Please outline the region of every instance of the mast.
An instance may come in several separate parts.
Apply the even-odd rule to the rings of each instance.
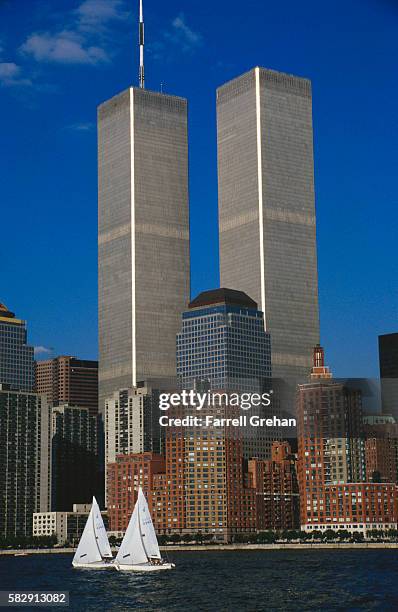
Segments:
[[[93,497],[92,507],[90,512],[92,515],[92,526],[95,540],[98,551],[101,557],[102,560],[103,558],[103,556],[99,546],[97,533],[95,527],[95,518],[94,503],[96,503],[95,497]]]
[[[140,0],[139,15],[139,39],[140,55],[139,78],[139,87],[144,90],[145,86],[145,80],[144,59],[144,44],[145,40],[144,33],[144,28],[143,5],[143,0]]]
[[[142,491],[141,487],[140,485],[137,499],[137,503],[138,513],[137,511],[138,524],[139,534],[142,545],[147,558],[147,562],[149,559],[148,553],[145,546],[144,540],[142,536],[141,527],[141,522],[139,508],[140,510],[139,498]]]

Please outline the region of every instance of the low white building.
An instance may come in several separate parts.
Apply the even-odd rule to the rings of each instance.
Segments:
[[[64,544],[68,542],[76,546],[81,536],[91,508],[91,504],[73,504],[73,511],[69,512],[64,511],[60,512],[39,512],[33,514],[33,537],[51,536],[56,535],[58,544]],[[107,513],[103,511],[102,514],[106,525]]]

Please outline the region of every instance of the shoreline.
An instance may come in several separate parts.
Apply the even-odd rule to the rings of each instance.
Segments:
[[[174,551],[181,552],[185,551],[192,552],[203,552],[234,551],[287,550],[314,550],[327,549],[331,550],[354,549],[398,549],[398,542],[383,543],[377,542],[365,542],[361,543],[298,543],[262,544],[229,544],[207,545],[168,545],[159,547],[161,551],[170,552]],[[51,549],[14,549],[0,550],[0,556],[28,556],[40,554],[73,554],[76,549],[68,548],[53,548]]]

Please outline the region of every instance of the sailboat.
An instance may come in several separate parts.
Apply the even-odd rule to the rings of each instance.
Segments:
[[[162,559],[156,535],[146,499],[141,487],[139,487],[138,498],[122,543],[115,559],[114,566],[118,571],[149,572],[174,569],[175,565],[167,562]]]
[[[73,559],[72,564],[74,568],[97,569],[109,569],[113,568],[112,554],[109,543],[101,512],[95,497],[93,497],[92,506],[81,538]]]

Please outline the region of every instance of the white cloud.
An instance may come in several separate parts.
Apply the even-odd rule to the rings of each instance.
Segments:
[[[38,62],[69,64],[96,65],[109,62],[115,45],[114,41],[115,37],[111,37],[110,25],[111,21],[127,19],[129,13],[123,10],[125,0],[84,0],[77,8],[65,15],[64,21],[65,25],[62,30],[58,29],[53,31],[35,32],[30,35],[20,48],[21,54],[31,57]]]
[[[79,36],[76,32],[64,31],[53,35],[49,33],[41,33],[31,34],[21,48],[21,52],[25,54],[30,55],[38,62],[48,62],[78,64],[96,64],[110,61],[109,57],[103,48],[93,45],[88,45],[83,36]]]
[[[148,45],[148,50],[156,60],[168,58],[178,52],[189,53],[194,51],[201,46],[203,39],[202,35],[194,30],[186,23],[184,15],[180,14],[172,20],[170,26],[162,35],[160,39]]]
[[[76,10],[79,30],[90,30],[94,28],[100,28],[110,21],[115,20],[125,20],[129,15],[128,11],[123,10],[124,2],[121,0],[85,0]]]
[[[34,349],[34,355],[37,356],[43,354],[51,354],[53,351],[53,349],[42,346],[35,346]]]
[[[67,129],[75,131],[84,132],[86,132],[94,130],[95,126],[95,124],[91,122],[79,122],[81,123],[77,123],[67,126]]]
[[[21,75],[21,68],[16,63],[12,62],[0,62],[0,85],[8,87],[17,86],[28,86],[32,84],[30,79],[24,78]]]
[[[183,14],[181,14],[173,20],[172,25],[172,31],[169,37],[177,44],[181,44],[184,51],[192,50],[194,48],[198,46],[202,43],[202,36],[198,33],[194,31],[186,24],[185,19]]]

